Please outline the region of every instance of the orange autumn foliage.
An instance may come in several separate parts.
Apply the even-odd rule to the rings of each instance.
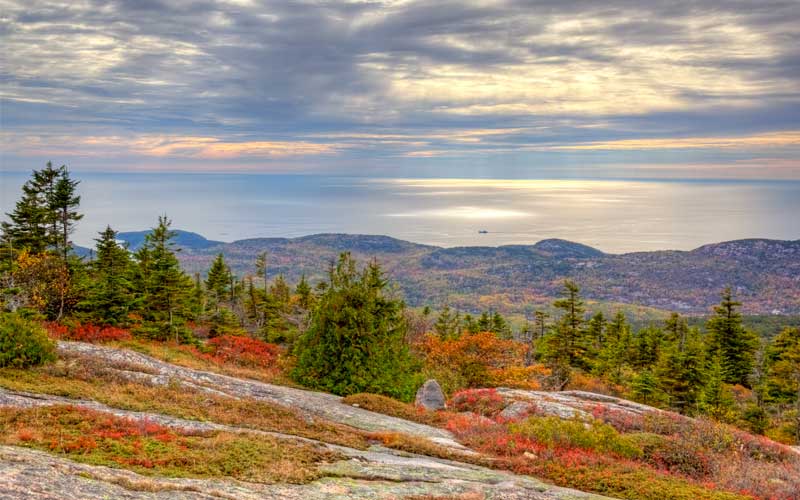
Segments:
[[[415,347],[425,360],[429,369],[445,380],[451,391],[467,387],[484,387],[492,384],[493,374],[497,375],[498,371],[508,369],[521,360],[526,347],[512,340],[500,339],[492,332],[481,332],[473,334],[465,333],[458,338],[444,340],[434,335],[428,335]]]

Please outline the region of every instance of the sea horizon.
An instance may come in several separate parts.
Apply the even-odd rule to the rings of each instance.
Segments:
[[[250,238],[299,237],[320,233],[379,234],[417,243],[444,247],[531,244],[555,237],[584,244],[609,253],[661,250],[690,250],[706,244],[749,238],[793,240],[800,238],[800,221],[791,214],[800,212],[800,181],[765,179],[542,178],[532,179],[402,177],[249,173],[74,172],[73,177],[81,181],[82,211],[87,213],[71,239],[79,246],[93,246],[93,237],[108,224],[118,231],[139,231],[155,226],[158,215],[169,215],[174,228],[195,232],[209,239],[227,242]],[[20,171],[2,171],[1,212],[10,212],[29,173]]]

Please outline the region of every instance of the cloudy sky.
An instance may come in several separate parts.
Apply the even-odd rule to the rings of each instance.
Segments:
[[[36,169],[49,159],[81,171],[307,172],[391,176],[534,178],[541,177],[676,177],[800,179],[800,4],[797,0],[729,1],[558,0],[477,2],[459,1],[289,1],[223,0],[18,1],[0,0],[2,170]]]

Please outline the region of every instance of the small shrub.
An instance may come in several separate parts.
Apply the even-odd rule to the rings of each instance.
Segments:
[[[517,434],[529,437],[538,442],[553,448],[578,448],[606,453],[612,453],[625,458],[641,457],[642,450],[632,441],[625,436],[621,435],[610,425],[596,421],[586,421],[578,419],[563,420],[557,417],[531,417],[522,422],[509,424],[509,429],[512,434]]]
[[[109,326],[101,326],[89,323],[84,324],[79,322],[64,324],[53,322],[46,323],[47,330],[51,337],[62,340],[69,340],[93,343],[129,340],[131,338],[131,334],[129,330],[117,327]]]
[[[636,433],[625,436],[643,451],[643,460],[657,468],[697,479],[705,478],[712,473],[710,458],[692,443],[672,436],[668,437],[650,433]]]
[[[49,338],[46,331],[38,323],[25,319],[14,313],[1,313],[0,318],[0,367],[8,366],[21,368],[38,365],[54,361],[56,357],[55,343]]]
[[[469,411],[484,416],[491,417],[497,414],[505,408],[506,403],[502,396],[497,393],[496,389],[469,389],[457,392],[451,399],[450,406],[455,410],[461,412]]]
[[[277,359],[280,350],[278,346],[244,336],[224,335],[210,339],[207,345],[211,351],[211,355],[221,362],[226,363],[230,363],[248,367],[268,368],[274,365]]]

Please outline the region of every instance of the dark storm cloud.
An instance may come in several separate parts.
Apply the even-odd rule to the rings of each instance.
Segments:
[[[289,143],[296,140],[302,162],[317,153],[336,164],[379,158],[435,158],[518,152],[534,161],[544,148],[558,148],[578,143],[647,138],[742,135],[797,130],[800,98],[800,16],[797,1],[596,1],[416,2],[169,1],[123,0],[111,2],[7,2],[0,23],[4,52],[2,70],[4,144],[12,146],[13,158],[26,158],[26,149],[46,152],[49,143],[59,153],[80,155],[79,147],[133,157],[155,157],[167,162],[183,154],[214,162],[236,149],[244,160],[265,161],[294,157]],[[797,148],[791,136],[785,136],[782,148]],[[318,150],[301,145],[308,142],[325,145]]]

